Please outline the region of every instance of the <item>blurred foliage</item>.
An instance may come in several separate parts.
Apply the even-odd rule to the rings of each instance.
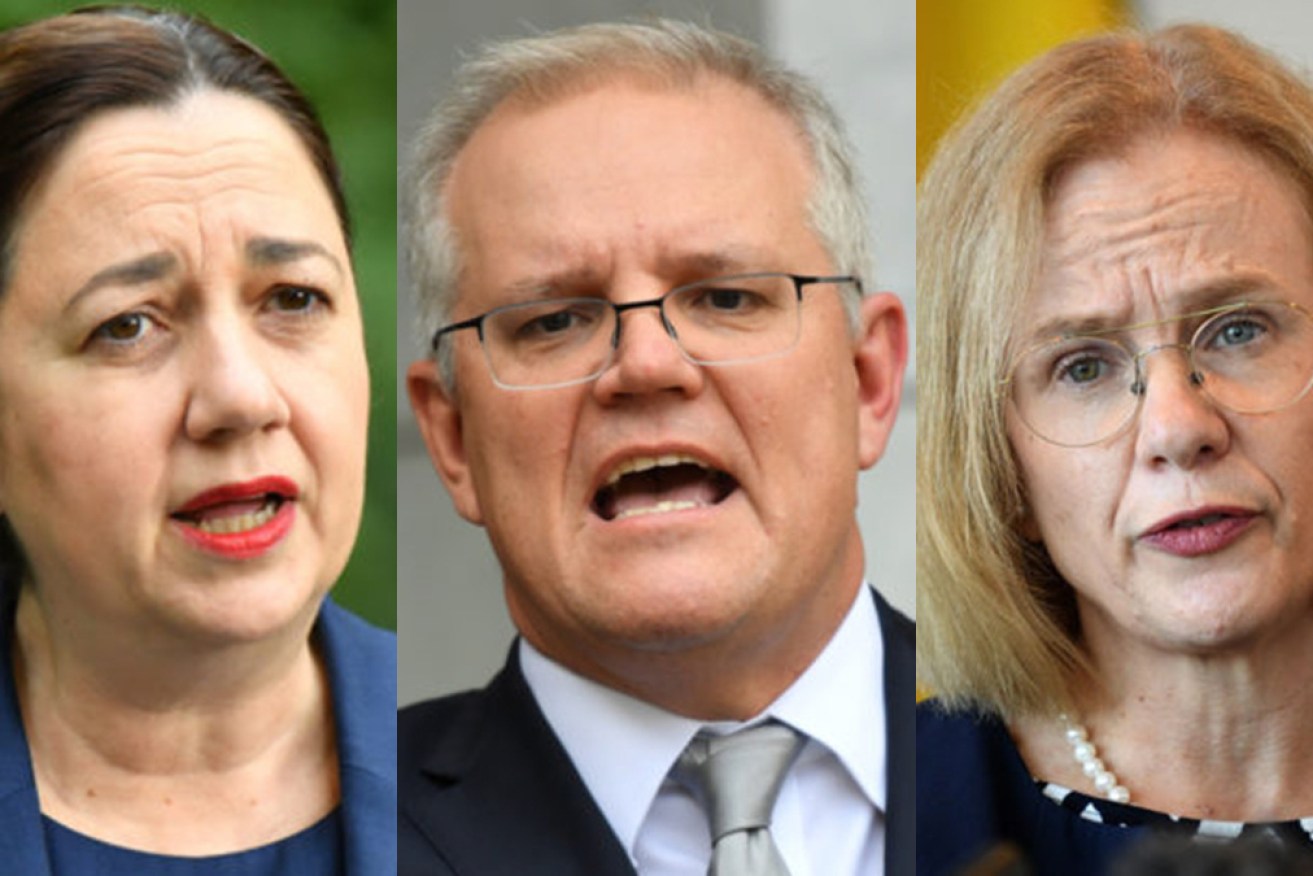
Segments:
[[[396,4],[371,0],[184,0],[158,5],[198,13],[262,48],[311,99],[328,128],[343,174],[355,230],[354,252],[357,286],[361,295],[372,378],[372,394],[366,503],[360,535],[347,570],[334,591],[336,600],[381,626],[396,628],[396,331],[396,84]],[[4,0],[0,8],[0,29],[90,4],[49,0]]]

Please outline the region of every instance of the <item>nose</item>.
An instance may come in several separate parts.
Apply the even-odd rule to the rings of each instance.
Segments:
[[[1170,465],[1184,469],[1191,469],[1225,454],[1229,448],[1230,426],[1225,414],[1204,393],[1184,350],[1173,345],[1154,348],[1142,354],[1141,365],[1145,386],[1142,392],[1137,443],[1137,452],[1141,460],[1152,466]],[[1150,358],[1147,354],[1176,349],[1179,355],[1161,355]]]
[[[676,339],[667,329],[657,307],[643,307],[617,313],[619,338],[610,363],[594,383],[594,393],[601,401],[610,402],[626,397],[674,391],[691,397],[701,390],[703,382],[702,368],[685,357]]]
[[[188,360],[189,393],[186,407],[184,427],[187,436],[196,442],[213,442],[287,424],[290,418],[290,406],[275,379],[274,365],[253,328],[243,326],[238,316],[206,326],[194,336],[193,354]]]

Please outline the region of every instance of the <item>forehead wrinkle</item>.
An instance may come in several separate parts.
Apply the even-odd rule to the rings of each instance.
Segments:
[[[1066,311],[1038,321],[1042,327],[1061,327],[1065,323],[1096,320],[1107,326],[1165,318],[1169,312],[1201,307],[1226,295],[1216,288],[1243,285],[1271,285],[1266,273],[1237,267],[1227,247],[1217,247],[1217,236],[1238,224],[1253,220],[1253,197],[1228,185],[1198,187],[1186,184],[1170,190],[1109,201],[1100,199],[1098,192],[1052,213],[1038,291],[1040,312],[1067,307]],[[1114,299],[1116,303],[1092,309],[1096,316],[1070,318],[1072,297]],[[1224,264],[1218,264],[1218,253],[1228,253]],[[1031,337],[1051,337],[1032,330]],[[1089,307],[1076,307],[1075,311],[1089,313]]]
[[[96,164],[89,162],[86,171],[76,183],[92,196],[104,191],[110,194],[110,203],[116,197],[121,200],[123,193],[140,194],[144,186],[166,188],[212,186],[217,177],[223,184],[207,192],[207,196],[225,193],[268,193],[268,179],[282,177],[269,163],[252,164],[249,152],[245,156],[234,154],[222,156],[205,155],[170,161],[146,155],[129,156],[126,161],[114,163],[107,168],[97,169]]]
[[[1094,267],[1126,262],[1138,257],[1161,254],[1163,245],[1181,238],[1190,245],[1190,253],[1198,250],[1201,234],[1216,227],[1218,215],[1229,216],[1245,212],[1245,197],[1238,193],[1224,193],[1213,190],[1186,189],[1174,194],[1158,194],[1149,204],[1139,203],[1123,205],[1098,203],[1063,212],[1061,220],[1052,223],[1048,251],[1057,257],[1051,259],[1053,267],[1060,270],[1080,266],[1083,261],[1092,260]]]

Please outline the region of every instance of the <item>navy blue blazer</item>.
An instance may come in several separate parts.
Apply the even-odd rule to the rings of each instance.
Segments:
[[[332,693],[340,763],[345,866],[347,876],[374,876],[394,873],[396,864],[396,737],[395,733],[396,659],[395,635],[373,627],[331,602],[325,600],[314,630],[325,660]],[[12,616],[0,625],[0,863],[0,871],[28,876],[51,876],[29,751],[21,719],[10,660],[12,651]]]
[[[630,860],[538,706],[522,674],[514,646],[505,667],[485,689],[419,703],[401,711],[398,738],[399,795],[398,876],[535,876],[635,876]],[[888,772],[886,874],[912,874],[915,849],[915,689],[914,624],[874,592],[885,647],[884,692],[887,718]]]

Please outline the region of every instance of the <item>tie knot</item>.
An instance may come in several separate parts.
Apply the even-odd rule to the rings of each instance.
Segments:
[[[704,792],[713,842],[733,832],[769,827],[772,809],[786,773],[805,740],[790,728],[775,721],[723,736],[700,733],[686,748],[679,761],[679,771]]]

